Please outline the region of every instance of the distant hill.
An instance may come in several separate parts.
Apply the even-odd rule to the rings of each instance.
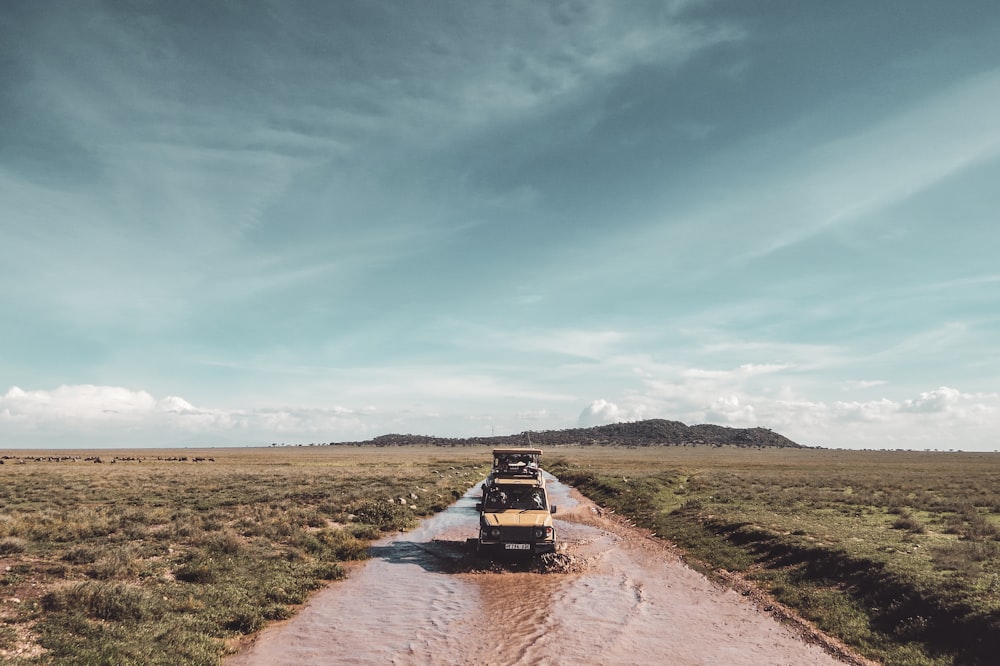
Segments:
[[[677,421],[654,419],[634,422],[618,423],[587,428],[525,432],[517,435],[467,438],[445,438],[406,434],[389,434],[361,442],[344,442],[339,445],[400,446],[404,445],[481,446],[503,447],[532,445],[537,446],[579,445],[590,446],[720,446],[805,448],[799,444],[766,428],[736,428],[707,424],[689,426]]]

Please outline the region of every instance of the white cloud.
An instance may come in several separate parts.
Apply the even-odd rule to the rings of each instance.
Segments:
[[[804,395],[787,385],[776,390],[756,388],[745,369],[713,372],[694,372],[673,368],[668,377],[650,378],[666,370],[645,368],[638,376],[644,390],[625,390],[617,397],[593,399],[575,418],[562,412],[567,399],[529,390],[518,399],[503,404],[491,387],[483,396],[465,395],[456,415],[454,398],[462,383],[445,382],[433,395],[424,395],[424,404],[407,406],[391,400],[376,406],[218,408],[197,406],[177,395],[157,399],[147,391],[95,385],[62,386],[51,390],[25,390],[14,386],[0,397],[0,440],[10,446],[168,446],[192,442],[255,445],[272,441],[313,442],[365,439],[392,431],[458,436],[518,433],[530,421],[532,430],[590,426],[655,418],[679,420],[689,424],[714,423],[740,427],[766,426],[800,443],[835,448],[883,448],[993,450],[1000,444],[990,434],[1000,431],[1000,395],[993,393],[967,393],[945,386],[902,399],[886,397],[870,400],[828,400]],[[479,424],[475,433],[465,430],[472,420]]]
[[[520,412],[515,415],[518,420],[531,421],[544,421],[552,418],[552,414],[549,410],[543,409],[539,410]]]
[[[628,408],[623,408],[613,403],[603,399],[598,399],[591,402],[579,415],[578,422],[579,427],[590,427],[610,423],[640,420],[644,418],[642,405],[638,405]]]
[[[191,404],[182,398],[175,396],[168,396],[158,403],[161,410],[168,413],[189,413],[197,411]]]
[[[949,412],[961,412],[961,404],[976,397],[971,395],[964,395],[956,389],[944,386],[934,390],[920,393],[916,399],[906,400],[900,407],[903,411],[927,414]]]
[[[134,391],[126,388],[88,385],[69,386],[63,385],[52,391],[37,390],[25,391],[14,385],[0,400],[0,419],[28,422],[59,421],[117,421],[140,418],[155,411],[158,402],[146,391]]]
[[[746,377],[770,374],[776,373],[791,367],[787,364],[758,364],[750,363],[739,366],[738,372],[742,376]]]
[[[221,438],[227,442],[232,435],[243,440],[245,445],[279,436],[327,438],[336,433],[368,433],[367,419],[373,412],[372,408],[351,409],[337,406],[319,409],[295,408],[222,409],[196,407],[180,396],[169,396],[158,400],[146,391],[111,386],[65,385],[52,390],[24,390],[13,386],[0,399],[0,434],[6,442],[16,445],[38,441],[97,446],[112,445],[168,445],[179,438],[198,434],[208,439]]]
[[[556,329],[539,332],[515,334],[511,342],[512,346],[525,350],[543,351],[597,359],[609,354],[615,346],[622,342],[625,336],[621,333],[614,331],[571,329]]]
[[[491,350],[507,350],[522,353],[549,353],[598,360],[610,357],[630,340],[629,334],[611,329],[595,329],[564,327],[543,329],[518,327],[493,328],[456,320],[450,320],[443,323],[452,343],[463,347],[480,348],[485,342]]]
[[[699,381],[724,382],[738,382],[751,377],[776,373],[792,366],[781,364],[744,364],[733,370],[711,370],[700,368],[690,368],[682,371],[682,377]]]
[[[834,420],[841,422],[887,422],[893,415],[899,411],[899,403],[885,398],[866,402],[852,401],[834,401],[828,409],[824,406],[824,411],[828,411]]]
[[[854,380],[847,382],[843,385],[843,390],[851,390],[873,388],[887,384],[887,381],[883,380]]]
[[[754,406],[749,404],[743,404],[739,396],[735,395],[720,396],[709,407],[706,412],[706,421],[713,423],[739,424],[745,427],[756,425],[757,421]]]
[[[691,424],[714,423],[740,427],[768,427],[802,444],[835,448],[882,448],[995,450],[1000,442],[990,434],[1000,431],[1000,393],[966,393],[949,386],[916,393],[916,397],[891,396],[892,385],[882,381],[840,385],[839,396],[846,390],[861,390],[867,394],[879,387],[887,394],[873,399],[849,400],[828,398],[823,386],[812,382],[800,386],[796,366],[746,364],[732,369],[684,368],[651,364],[634,372],[642,388],[619,393],[591,402],[578,417],[580,426],[648,418],[667,418]]]

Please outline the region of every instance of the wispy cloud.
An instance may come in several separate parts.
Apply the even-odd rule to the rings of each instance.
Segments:
[[[774,427],[809,442],[865,442],[967,423],[992,424],[997,330],[993,171],[1000,165],[1000,71],[991,60],[996,29],[934,23],[935,12],[912,9],[913,34],[889,28],[877,49],[838,53],[833,77],[827,47],[883,15],[860,6],[853,26],[827,21],[696,0],[613,3],[470,3],[458,0],[353,7],[264,1],[192,11],[169,2],[111,4],[87,0],[51,7],[21,2],[0,25],[0,64],[8,94],[0,95],[1,290],[0,373],[17,386],[0,399],[0,434],[11,439],[80,429],[95,443],[106,433],[230,433],[233,437],[350,438],[392,429],[457,434],[650,417]]]
[[[888,210],[961,174],[988,165],[1000,155],[1000,128],[990,110],[1000,105],[1000,70],[993,69],[947,87],[860,129],[844,130],[822,111],[762,136],[756,136],[732,145],[697,168],[682,181],[687,190],[677,192],[664,182],[665,197],[653,201],[628,234],[596,243],[583,263],[587,271],[568,272],[564,280],[586,282],[597,276],[609,284],[637,286],[654,279],[701,283],[711,276],[726,275],[751,264],[762,265],[771,255],[836,228],[865,239],[877,227],[901,228],[885,216]],[[656,273],[636,273],[636,266],[660,266]]]
[[[887,380],[854,380],[844,383],[844,390],[861,390],[881,386],[887,384]]]
[[[593,359],[602,359],[610,355],[627,342],[625,333],[612,330],[591,330],[566,328],[544,329],[530,329],[516,326],[503,330],[480,328],[465,326],[460,327],[470,331],[472,335],[464,335],[459,339],[459,343],[479,345],[486,339],[490,347],[504,349],[516,352],[542,352],[558,356],[572,356]]]
[[[199,435],[205,445],[217,441],[260,445],[263,438],[289,436],[299,439],[321,437],[331,432],[358,434],[367,432],[365,421],[370,410],[332,407],[322,409],[273,407],[245,410],[196,407],[181,397],[171,395],[158,400],[146,391],[109,386],[65,385],[52,390],[24,390],[13,386],[0,399],[0,431],[7,445],[30,446],[38,436],[46,442],[57,436],[66,448],[129,444],[136,446],[167,446]]]
[[[786,193],[781,200],[789,227],[772,236],[769,243],[758,248],[757,252],[767,254],[833,226],[852,223],[906,200],[963,170],[982,164],[1000,155],[1000,128],[989,110],[1000,104],[1000,70],[995,69],[969,79],[863,132],[821,145],[795,162],[801,176],[782,180],[782,186]]]
[[[462,6],[466,30],[442,33],[437,19],[426,15],[397,16],[407,41],[415,45],[410,52],[410,67],[396,74],[392,95],[401,111],[421,130],[444,119],[451,125],[471,128],[492,127],[530,113],[550,112],[553,106],[639,65],[652,64],[678,66],[712,46],[743,38],[743,32],[729,24],[701,24],[684,15],[685,3],[661,3],[653,14],[638,5],[542,5],[530,3],[507,3],[501,12],[489,5]],[[419,71],[423,86],[409,87],[407,79]],[[398,114],[393,113],[395,124],[400,126]]]

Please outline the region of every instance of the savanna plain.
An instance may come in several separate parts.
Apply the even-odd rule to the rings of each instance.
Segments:
[[[256,449],[7,452],[0,467],[0,661],[13,664],[217,664],[268,624],[292,617],[311,592],[345,576],[377,537],[414,526],[419,518],[440,511],[486,475],[490,458],[486,447],[384,447],[321,446]],[[599,504],[676,545],[689,564],[724,585],[754,586],[765,604],[787,608],[870,659],[887,664],[992,664],[1000,650],[1000,454],[849,451],[784,448],[563,446],[546,448],[543,467]]]

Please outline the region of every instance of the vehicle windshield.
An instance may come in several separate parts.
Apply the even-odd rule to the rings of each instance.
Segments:
[[[545,494],[540,488],[525,488],[506,486],[497,486],[488,491],[483,508],[488,511],[521,510],[547,510]]]

